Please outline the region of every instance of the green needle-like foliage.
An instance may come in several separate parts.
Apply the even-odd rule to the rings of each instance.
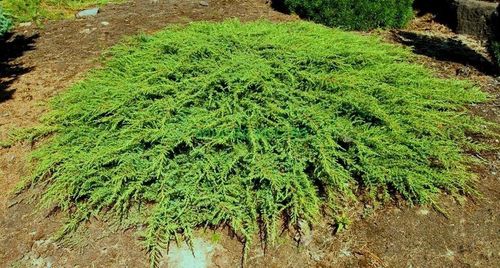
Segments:
[[[423,203],[434,202],[436,194],[445,191],[452,194],[470,193],[472,180],[462,151],[472,145],[466,134],[484,132],[483,121],[468,115],[465,105],[487,100],[487,96],[467,82],[435,78],[428,69],[412,62],[409,50],[381,42],[379,38],[345,32],[306,22],[279,23],[259,22],[245,24],[235,21],[221,23],[194,23],[187,26],[172,26],[154,36],[141,36],[114,48],[105,66],[52,101],[52,110],[43,121],[44,129],[52,129],[52,137],[33,153],[34,174],[25,186],[44,185],[43,205],[58,207],[70,215],[65,231],[71,231],[91,216],[106,215],[107,219],[127,219],[132,208],[142,210],[137,223],[145,226],[144,239],[155,264],[161,249],[173,238],[189,238],[196,227],[225,225],[230,227],[248,244],[259,230],[267,241],[272,241],[284,224],[294,226],[301,220],[311,222],[326,211],[334,212],[361,194],[378,199],[399,195],[411,202]]]
[[[2,37],[5,33],[9,31],[12,26],[12,22],[10,18],[7,17],[2,8],[1,6],[0,9],[0,37]]]
[[[302,17],[310,19],[316,22],[331,26],[354,30],[368,30],[376,28],[400,28],[405,26],[413,16],[413,0],[281,0],[286,8],[290,11],[296,13]]]

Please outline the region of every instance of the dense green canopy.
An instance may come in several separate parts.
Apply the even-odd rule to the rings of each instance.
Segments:
[[[66,231],[76,228],[80,222],[94,215],[106,215],[110,218],[128,219],[130,208],[141,208],[141,214],[135,222],[146,226],[144,237],[154,262],[160,246],[178,234],[189,236],[195,227],[226,224],[249,242],[259,229],[272,241],[282,221],[294,225],[300,220],[311,221],[319,216],[322,207],[336,214],[348,200],[353,200],[361,194],[382,199],[398,194],[410,202],[432,202],[435,194],[444,191],[458,193],[469,191],[471,178],[461,151],[468,142],[465,133],[480,132],[481,121],[466,114],[465,105],[486,100],[486,95],[466,82],[436,78],[425,68],[412,62],[409,50],[381,42],[378,38],[333,29],[306,22],[279,23],[259,22],[244,24],[234,20],[221,23],[194,23],[187,26],[172,26],[153,36],[141,36],[114,48],[104,67],[94,72],[52,102],[52,109],[43,122],[45,129],[52,129],[53,136],[34,153],[34,174],[30,183],[47,185],[43,204],[57,206],[71,215]]]

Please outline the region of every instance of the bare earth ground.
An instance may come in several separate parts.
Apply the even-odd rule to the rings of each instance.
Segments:
[[[247,267],[497,267],[500,262],[500,162],[500,151],[496,150],[476,156],[486,163],[473,169],[478,173],[478,189],[482,194],[482,198],[466,199],[461,206],[454,199],[444,196],[441,201],[448,217],[428,207],[407,207],[396,202],[378,207],[370,205],[353,209],[350,213],[354,221],[347,231],[334,235],[332,228],[325,223],[306,233],[299,246],[290,235],[284,235],[277,244],[267,248],[266,252],[257,244],[247,260]],[[33,26],[17,29],[7,42],[0,43],[0,140],[5,139],[10,129],[34,125],[46,109],[44,104],[51,97],[65,89],[91,68],[99,66],[99,57],[104,50],[127,36],[142,32],[151,33],[170,23],[185,23],[198,20],[219,20],[236,17],[246,21],[262,18],[278,21],[297,19],[272,10],[264,0],[211,0],[208,6],[200,5],[200,1],[172,0],[136,0],[125,4],[105,6],[96,18],[67,21],[49,22],[39,29]],[[133,231],[116,232],[98,220],[87,223],[80,233],[60,243],[51,242],[50,235],[60,227],[61,215],[34,211],[34,205],[8,195],[21,177],[27,174],[26,157],[34,144],[19,144],[0,150],[0,267],[144,267],[148,265],[147,257]],[[453,34],[444,26],[434,23],[429,16],[415,20],[407,30],[381,33],[389,41],[411,46],[416,53],[422,55],[418,60],[435,70],[439,76],[473,80],[493,96],[493,102],[473,107],[474,113],[500,123],[500,82],[492,76],[492,70],[481,43],[469,38]],[[206,230],[198,232],[198,241],[206,256],[205,263],[213,267],[234,267],[241,264],[242,245],[225,230],[219,231]],[[182,254],[183,246],[171,250],[169,260],[166,256],[162,266],[183,265],[174,254]],[[500,144],[498,140],[486,141],[498,149]]]

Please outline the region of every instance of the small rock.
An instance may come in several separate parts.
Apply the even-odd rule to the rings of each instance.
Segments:
[[[312,242],[313,240],[313,233],[309,225],[306,221],[302,220],[298,221],[298,226],[299,232],[295,235],[294,239],[302,245],[306,246]]]
[[[318,262],[322,260],[325,254],[323,252],[317,251],[309,251],[309,255],[311,259],[312,260],[316,262]]]
[[[208,1],[201,1],[198,3],[202,6],[206,6],[205,7],[209,6],[209,5]]]
[[[106,21],[102,21],[101,24],[101,25],[106,26],[110,25],[108,24],[110,23]]]
[[[467,77],[471,75],[471,68],[468,67],[468,66],[464,66],[459,68],[456,70],[456,75],[458,76],[462,76]]]
[[[82,30],[78,33],[83,34],[90,34],[92,32],[91,29],[90,29],[87,28]]]
[[[108,252],[108,248],[104,247],[100,250],[101,254],[102,255],[106,255]]]
[[[350,249],[346,247],[344,248],[342,248],[339,253],[341,254],[338,254],[342,257],[348,257],[352,256],[352,253]]]
[[[197,238],[193,240],[192,248],[190,248],[186,245],[179,246],[170,248],[168,254],[164,255],[164,259],[160,261],[160,266],[184,268],[208,267],[212,262],[213,253],[215,248],[212,244],[202,239]]]
[[[45,258],[46,264],[46,268],[52,268],[54,260],[53,257],[49,256],[50,257]]]
[[[451,251],[453,250],[447,249],[445,254],[443,255],[445,256],[449,259],[452,260],[454,260],[455,254],[455,252]]]
[[[20,23],[19,26],[22,27],[30,27],[32,24],[32,22],[22,22],[24,23]]]
[[[96,16],[98,14],[99,10],[99,8],[90,8],[92,9],[88,9],[78,12],[76,15],[77,18],[81,18],[85,17]]]
[[[429,214],[430,211],[427,209],[421,208],[423,209],[418,210],[417,213],[419,215],[425,216]]]

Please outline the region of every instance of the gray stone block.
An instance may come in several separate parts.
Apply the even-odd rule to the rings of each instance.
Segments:
[[[88,17],[95,16],[98,14],[99,10],[99,8],[95,7],[97,8],[94,8],[83,10],[77,13],[76,16],[78,18]]]
[[[457,14],[457,20],[456,29],[457,33],[475,36],[482,39],[486,39],[493,34],[493,26],[496,15],[496,10],[499,3],[471,0],[456,0]]]

